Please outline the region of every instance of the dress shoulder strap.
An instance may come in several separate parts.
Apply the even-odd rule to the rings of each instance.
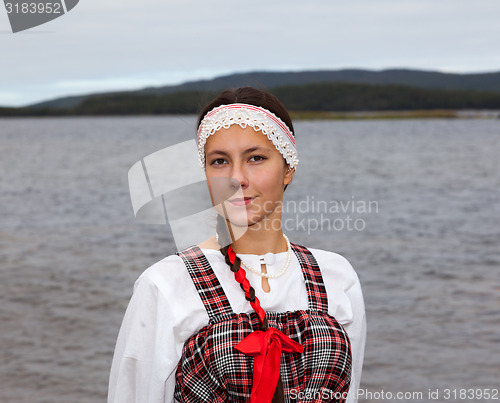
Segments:
[[[217,316],[234,313],[221,285],[205,255],[198,246],[193,246],[177,253],[182,259],[191,277],[211,321],[216,321]]]
[[[211,321],[216,321],[216,318],[221,315],[232,314],[233,311],[223,289],[206,257],[202,251],[198,246],[193,246],[177,253],[183,261],[191,277]],[[328,313],[328,301],[327,294],[320,268],[313,254],[306,247],[291,243],[292,249],[296,255],[301,266],[308,296],[308,301],[309,309]]]
[[[313,254],[306,247],[291,243],[292,249],[296,255],[300,263],[305,281],[309,304],[309,309],[328,313],[328,303],[327,294],[320,268]]]

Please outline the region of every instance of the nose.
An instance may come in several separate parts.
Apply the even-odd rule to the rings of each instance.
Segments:
[[[249,184],[247,173],[243,166],[240,164],[235,164],[232,166],[231,177],[234,181],[231,181],[233,187],[237,187],[239,185],[243,189],[247,188]]]

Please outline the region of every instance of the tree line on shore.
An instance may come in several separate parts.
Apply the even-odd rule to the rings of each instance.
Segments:
[[[313,112],[386,111],[423,110],[500,109],[500,93],[468,90],[447,90],[418,88],[401,85],[377,85],[346,83],[318,83],[304,85],[275,87],[267,90],[277,96],[290,111],[302,112],[309,111]],[[130,115],[193,114],[197,113],[206,102],[217,95],[217,92],[203,91],[185,91],[175,93],[159,94],[139,94],[135,92],[124,92],[86,97],[76,106],[69,108],[30,107],[10,108],[0,108],[0,116],[69,116]]]

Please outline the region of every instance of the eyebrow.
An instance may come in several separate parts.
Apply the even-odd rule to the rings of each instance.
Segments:
[[[255,151],[265,152],[269,152],[271,150],[270,149],[260,146],[256,146],[254,147],[249,148],[245,150],[244,150],[243,154],[246,154],[251,153]],[[212,155],[215,154],[216,154],[228,156],[230,155],[225,151],[215,149],[217,150],[213,150],[208,153],[207,152],[207,157]]]

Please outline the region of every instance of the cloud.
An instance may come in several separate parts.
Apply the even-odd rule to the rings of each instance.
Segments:
[[[28,102],[69,94],[116,90],[123,83],[124,89],[175,83],[237,71],[323,69],[349,67],[371,68],[412,67],[430,70],[467,71],[500,71],[498,40],[500,30],[497,17],[500,13],[500,2],[481,0],[473,3],[465,0],[443,0],[438,2],[427,0],[382,0],[378,1],[356,0],[350,2],[315,0],[310,2],[277,0],[269,3],[262,0],[239,3],[216,0],[210,2],[149,0],[145,3],[128,0],[117,3],[86,0],[68,14],[39,28],[44,34],[36,34],[36,29],[30,34],[1,34],[2,58],[0,73],[5,78],[0,95],[0,104],[9,104],[13,99]]]

